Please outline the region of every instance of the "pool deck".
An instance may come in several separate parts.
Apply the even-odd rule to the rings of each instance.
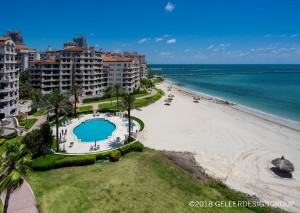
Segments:
[[[84,153],[96,153],[102,151],[113,149],[123,145],[125,138],[128,133],[127,127],[124,125],[129,121],[123,118],[122,114],[119,116],[115,116],[108,114],[101,114],[96,115],[90,114],[86,115],[82,115],[77,118],[72,120],[66,125],[59,127],[59,133],[61,137],[61,141],[62,141],[59,145],[60,150],[66,150],[67,153],[81,154]],[[104,119],[109,121],[114,124],[115,124],[116,128],[110,137],[104,140],[96,141],[96,145],[100,145],[100,148],[98,149],[95,148],[95,142],[83,142],[74,135],[73,129],[81,123],[92,119]],[[139,128],[139,124],[134,121],[135,125],[133,128],[133,132],[136,132]],[[53,135],[55,135],[55,128],[53,128]],[[89,130],[87,130],[87,135]]]

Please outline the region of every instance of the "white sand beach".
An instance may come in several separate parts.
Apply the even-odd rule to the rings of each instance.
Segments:
[[[300,132],[257,117],[248,113],[243,112],[225,104],[218,104],[203,100],[198,103],[193,103],[193,98],[179,91],[173,87],[171,92],[167,91],[168,83],[162,83],[158,87],[164,90],[167,95],[172,93],[175,97],[170,106],[164,105],[165,96],[154,104],[142,109],[141,111],[134,110],[132,114],[142,119],[145,123],[145,130],[139,136],[139,140],[148,147],[160,150],[181,151],[188,151],[194,153],[197,161],[206,171],[210,175],[221,180],[232,188],[243,192],[255,195],[264,201],[279,201],[294,202],[287,210],[300,213]],[[283,155],[293,163],[295,167],[295,171],[292,178],[281,178],[269,169],[273,166],[270,161]]]

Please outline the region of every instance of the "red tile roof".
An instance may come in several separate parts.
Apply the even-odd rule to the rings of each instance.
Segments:
[[[5,41],[10,40],[10,37],[0,37],[0,41]]]
[[[70,48],[66,48],[62,50],[59,51],[63,52],[82,52],[86,49],[79,47],[68,47]]]

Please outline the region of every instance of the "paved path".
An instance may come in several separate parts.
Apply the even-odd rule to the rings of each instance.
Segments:
[[[8,209],[8,213],[38,213],[38,210],[36,206],[36,200],[32,190],[31,189],[29,185],[25,180],[21,187],[12,193],[10,197]],[[3,206],[4,205],[5,197],[5,193],[1,194],[1,198],[3,202]]]
[[[23,136],[35,129],[39,129],[42,123],[44,123],[46,121],[47,117],[46,115],[38,116],[37,117],[30,115],[32,116],[28,116],[28,119],[38,119],[35,123],[31,128],[31,129],[28,130],[23,132],[22,136],[23,134]]]
[[[93,110],[98,110],[98,105],[101,104],[111,103],[111,102],[112,101],[106,101],[104,102],[99,102],[87,104],[81,103],[78,104],[78,107],[83,106],[92,106],[93,108]],[[147,98],[153,96],[157,94],[157,90],[153,89],[151,89],[151,93],[145,96],[139,97],[135,99],[140,99]],[[116,100],[115,100],[113,101],[112,102],[112,103],[116,102]],[[120,102],[121,97],[119,100]]]

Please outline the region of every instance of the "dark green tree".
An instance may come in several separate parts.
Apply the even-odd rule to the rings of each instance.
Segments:
[[[6,194],[3,211],[5,213],[7,213],[9,202],[10,196],[12,192],[20,187],[24,183],[24,178],[28,176],[30,172],[31,156],[28,152],[24,144],[18,142],[14,143],[7,143],[7,150],[5,156],[0,160],[1,164],[0,171],[0,192],[6,192]]]
[[[127,94],[127,93],[123,96],[121,104],[126,110],[128,114],[129,128],[128,126],[129,130],[129,136],[128,141],[131,142],[131,122],[132,124],[131,117],[131,110],[136,109],[137,109],[136,103],[136,99],[131,94]]]

